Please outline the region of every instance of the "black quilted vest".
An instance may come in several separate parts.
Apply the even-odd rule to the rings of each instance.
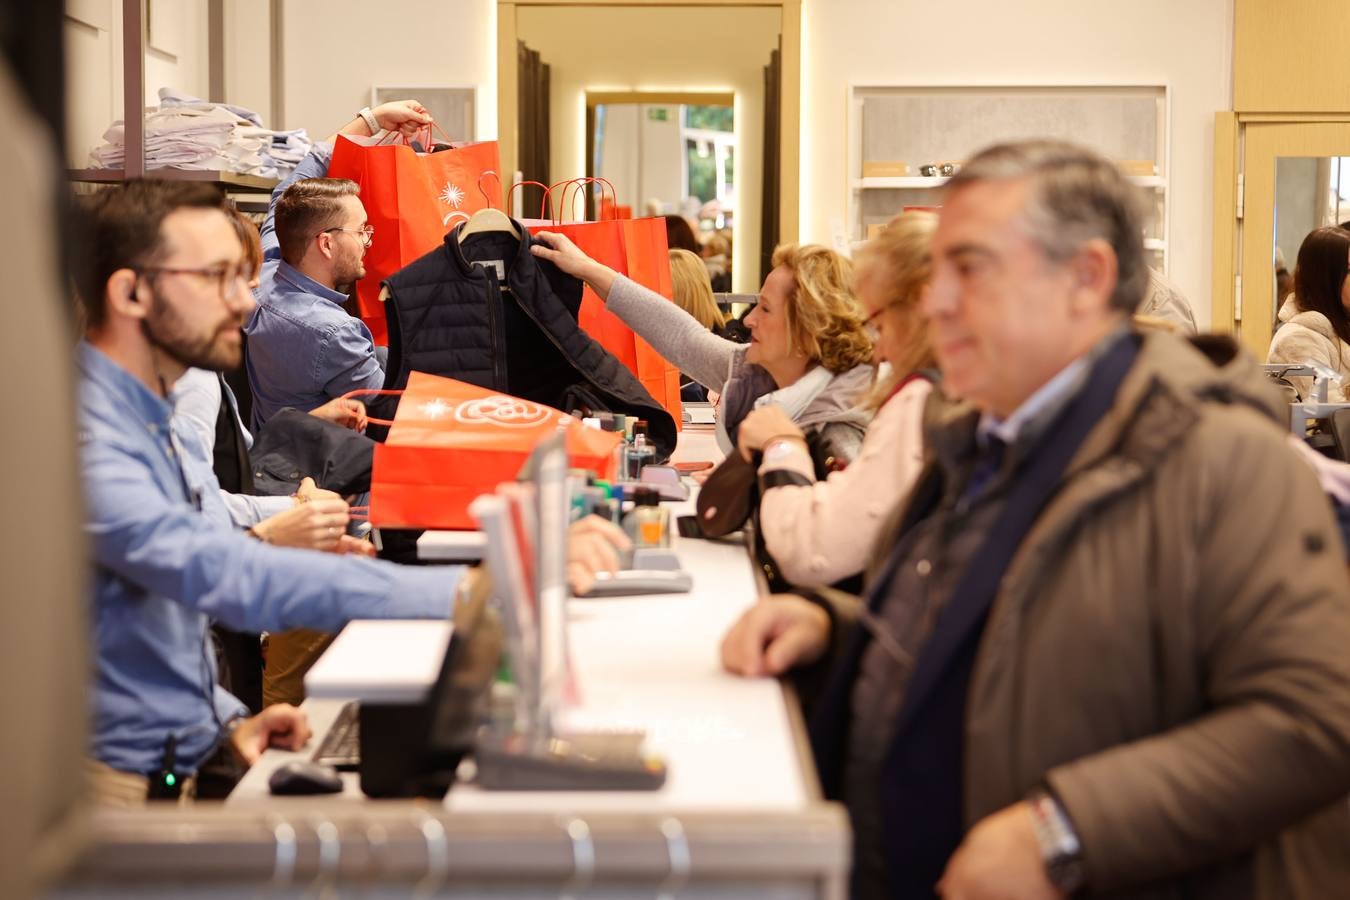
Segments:
[[[673,452],[677,435],[674,420],[620,361],[584,332],[577,323],[583,284],[528,251],[532,241],[523,225],[516,223],[524,239],[498,232],[474,234],[461,244],[457,238],[462,225],[450,232],[440,246],[394,274],[385,282],[389,348],[385,388],[403,389],[412,370],[449,377],[564,410],[611,411],[648,420],[650,436],[662,461]]]

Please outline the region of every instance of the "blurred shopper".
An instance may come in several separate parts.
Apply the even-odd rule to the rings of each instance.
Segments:
[[[670,249],[669,256],[673,289],[673,298],[676,304],[712,333],[725,338],[726,317],[715,302],[707,270],[698,256],[688,250]],[[707,388],[695,381],[691,376],[681,373],[681,400],[699,402],[707,400]]]
[[[1294,293],[1281,307],[1278,314],[1281,324],[1273,336],[1268,354],[1268,362],[1294,365],[1317,364],[1341,373],[1341,380],[1331,384],[1327,400],[1335,404],[1350,401],[1344,380],[1350,373],[1350,283],[1346,278],[1350,267],[1350,233],[1338,227],[1324,227],[1312,231],[1301,244],[1293,277]],[[1292,376],[1289,380],[1303,399],[1311,399],[1313,378]]]
[[[873,390],[872,405],[877,409],[857,458],[846,468],[818,482],[803,434],[779,406],[765,406],[750,413],[740,427],[739,447],[747,459],[761,450],[759,526],[767,549],[785,579],[803,587],[828,585],[862,571],[875,542],[895,506],[907,496],[919,474],[923,460],[922,433],[923,413],[936,373],[921,302],[931,271],[930,241],[937,217],[924,211],[899,215],[858,254],[855,286],[874,342],[877,362],[889,364],[889,373]]]
[[[531,251],[588,284],[624,322],[667,359],[718,394],[718,441],[726,453],[734,450],[741,422],[755,407],[778,404],[804,432],[816,434],[832,458],[844,463],[855,458],[871,414],[856,407],[873,381],[872,347],[864,332],[862,311],[851,291],[852,263],[832,250],[816,245],[783,245],[776,250],[758,302],[745,321],[753,336],[749,344],[739,344],[712,334],[703,324],[668,300],[589,258],[563,235],[542,231]]]
[[[1350,897],[1347,806],[1350,772],[1350,591],[1335,524],[1316,477],[1288,448],[1283,403],[1258,368],[1241,355],[1219,368],[1181,337],[1129,328],[1147,283],[1136,195],[1112,162],[1091,151],[1055,141],[996,146],[977,155],[950,181],[933,243],[934,279],[924,304],[947,391],[968,402],[930,401],[924,440],[932,459],[877,550],[863,602],[826,592],[768,597],[747,612],[723,640],[723,661],[733,671],[756,676],[814,664],[824,688],[814,699],[811,736],[825,789],[849,807],[856,837],[854,892],[857,897],[1057,898],[1082,892],[1119,898]]]

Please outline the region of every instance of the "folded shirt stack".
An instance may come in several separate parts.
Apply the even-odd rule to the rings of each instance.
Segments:
[[[286,177],[309,151],[311,142],[303,129],[277,132],[264,128],[257,113],[242,107],[213,103],[185,95],[168,88],[159,90],[160,107],[148,109],[145,116],[145,163],[147,169],[168,168],[226,171],[277,179]],[[105,143],[91,152],[92,165],[99,168],[122,168],[125,163],[125,124],[117,120],[103,136]]]

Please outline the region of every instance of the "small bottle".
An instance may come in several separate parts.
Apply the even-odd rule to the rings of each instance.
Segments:
[[[624,479],[631,481],[640,480],[643,467],[655,463],[655,448],[648,443],[645,431],[635,431],[632,445],[627,449],[625,460]]]
[[[670,546],[669,526],[670,518],[669,510],[660,505],[660,498],[656,491],[640,487],[634,494],[634,508],[624,517],[624,528],[635,548],[661,548]]]

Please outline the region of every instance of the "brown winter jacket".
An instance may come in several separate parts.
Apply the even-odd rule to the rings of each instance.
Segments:
[[[1350,583],[1328,502],[1311,470],[1286,446],[1282,400],[1245,354],[1217,368],[1179,336],[1148,334],[1112,409],[1087,437],[1066,474],[1066,484],[1041,515],[1009,566],[987,622],[971,681],[966,715],[965,818],[969,826],[1047,782],[1060,799],[1082,838],[1091,893],[1133,898],[1350,898]],[[930,453],[949,453],[970,440],[973,417],[934,393],[925,438]],[[831,595],[836,655],[856,620],[857,599]],[[874,553],[874,567],[884,561],[905,513],[901,509]],[[919,484],[940,475],[931,464]]]

